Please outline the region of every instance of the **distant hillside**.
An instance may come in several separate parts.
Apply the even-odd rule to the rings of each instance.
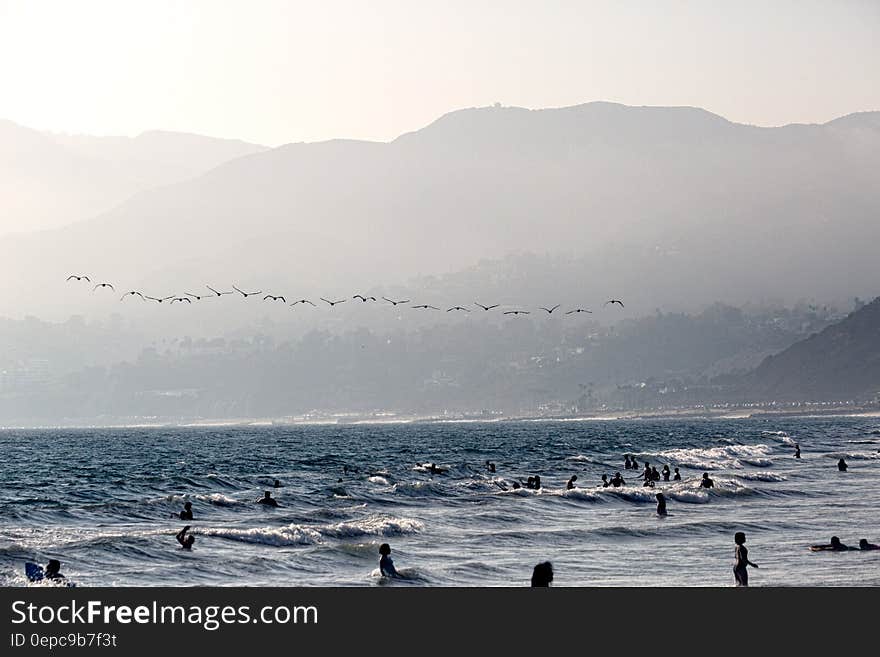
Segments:
[[[793,345],[779,354],[766,358],[748,378],[748,388],[751,396],[784,401],[833,400],[871,400],[880,396],[880,296],[872,302],[853,312],[843,320]]]
[[[0,119],[0,234],[56,228],[106,212],[136,193],[155,187],[189,179],[233,158],[261,151],[264,147],[233,140],[217,139],[190,134],[166,132],[147,132],[135,138],[53,134],[41,132]]]
[[[512,253],[571,254],[586,263],[576,277],[549,270],[532,272],[563,302],[590,304],[614,296],[628,301],[620,316],[638,316],[654,310],[692,310],[717,300],[737,305],[751,301],[808,299],[836,301],[865,293],[880,276],[875,244],[880,242],[880,139],[875,112],[853,115],[825,124],[764,128],[734,123],[704,110],[687,107],[635,107],[599,102],[564,108],[535,110],[512,107],[472,108],[449,113],[424,128],[386,143],[345,140],[287,145],[235,159],[193,179],[144,192],[100,216],[46,234],[23,235],[0,242],[0,314],[65,317],[84,308],[62,282],[71,271],[86,271],[104,279],[167,294],[211,281],[299,295],[354,294],[357,287],[390,285],[421,275],[443,275]],[[521,289],[508,289],[510,303],[521,303]],[[13,283],[26,278],[27,288]]]

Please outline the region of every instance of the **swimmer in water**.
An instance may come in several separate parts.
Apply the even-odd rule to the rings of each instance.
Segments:
[[[620,472],[616,472],[612,478],[610,483],[614,487],[619,487],[626,484],[626,483],[622,476]]]
[[[648,462],[646,462],[645,465],[644,469],[642,473],[642,478],[646,481],[651,480],[652,478],[652,472],[650,466]]]
[[[282,483],[277,479],[275,479],[273,485],[274,488],[278,488],[282,487]]]
[[[800,460],[801,456],[801,451],[799,446],[796,442],[795,447],[795,458]]]
[[[191,527],[187,524],[176,536],[177,541],[181,544],[182,548],[190,551],[195,541],[195,537],[191,534],[186,534]]]
[[[651,472],[651,479],[654,481],[658,481],[662,478],[661,477],[660,473],[657,471],[656,467],[652,467]]]
[[[748,574],[747,567],[751,566],[758,569],[758,565],[748,560],[748,551],[745,545],[746,537],[744,532],[735,532],[735,564],[733,569],[735,578],[736,586],[748,587]]]
[[[380,573],[383,577],[396,578],[400,578],[401,576],[396,569],[390,556],[391,552],[390,544],[384,543],[379,548],[380,559],[379,564]]]
[[[666,502],[665,497],[662,493],[657,493],[656,498],[658,503],[657,506],[657,516],[667,516]]]
[[[655,481],[652,479],[646,479],[643,484],[643,487],[655,487]]]
[[[634,456],[631,459],[631,469],[635,470],[639,470],[639,465],[637,461]]]
[[[810,546],[810,551],[847,551],[852,549],[841,543],[840,539],[836,536],[832,536],[830,540],[830,544],[824,545],[816,545]]]
[[[486,467],[489,473],[496,473],[496,465],[490,461],[488,459],[486,462]]]
[[[671,476],[670,470],[668,464],[667,464],[663,466],[662,475],[664,481],[669,481],[670,479],[670,474]]]
[[[703,473],[702,479],[699,487],[708,488],[714,488],[714,481],[709,477],[708,473]]]
[[[184,505],[184,509],[179,512],[179,520],[193,520],[192,506],[191,502],[187,501]]]
[[[576,488],[575,482],[577,481],[577,475],[572,475],[572,476],[568,481],[566,485],[566,490],[571,490]]]
[[[610,484],[607,477],[607,474],[603,474],[601,478],[603,488],[604,487],[608,487]]]
[[[431,463],[430,466],[429,471],[433,474],[443,474],[447,471],[445,469],[437,467],[435,463]]]
[[[846,472],[848,467],[846,462],[845,462],[844,458],[841,458],[838,463],[838,470],[842,472]]]
[[[880,550],[880,545],[869,543],[866,538],[862,538],[859,542],[859,550]]]
[[[625,469],[631,469],[632,465],[631,464],[630,457],[627,453],[627,455],[625,455],[625,461],[624,465]]]
[[[551,562],[546,561],[538,564],[534,567],[531,579],[531,587],[549,587],[553,579],[553,571]]]
[[[675,466],[674,471],[673,480],[675,481],[679,481],[681,480],[681,476],[679,472],[679,468]]]
[[[60,561],[55,559],[50,559],[47,564],[44,571],[44,578],[57,581],[65,578],[63,574],[60,571]]]
[[[257,500],[257,503],[266,505],[274,507],[278,507],[279,505],[277,501],[271,497],[270,491],[265,491],[263,498]]]

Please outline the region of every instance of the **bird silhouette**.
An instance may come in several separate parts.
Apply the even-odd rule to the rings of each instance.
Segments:
[[[292,306],[296,306],[297,304],[306,303],[311,305],[314,307],[317,305],[307,299],[301,299],[289,304]]]
[[[485,311],[488,311],[492,309],[496,308],[500,306],[500,304],[488,305],[490,306],[483,305],[475,301],[475,305],[481,308]]]
[[[141,297],[142,301],[145,300],[144,296],[141,292],[137,291],[130,291],[121,296],[119,301],[123,301],[127,296],[136,295]]]
[[[410,303],[410,300],[402,300],[396,301],[383,296],[382,299],[390,303],[395,306],[406,303]]]
[[[110,288],[110,289],[115,291],[115,289],[112,284],[104,282],[105,283],[100,283],[96,284],[93,288],[93,292],[97,290],[99,288]]]
[[[412,308],[417,309],[429,309],[440,310],[440,308],[427,304],[420,304],[422,305],[418,305],[412,306]]]
[[[262,291],[249,292],[245,292],[233,285],[233,289],[243,295],[243,298],[246,298],[250,296],[258,295],[262,293]]]
[[[592,314],[592,311],[587,309],[581,308],[578,308],[565,312],[566,316],[567,315],[575,313],[587,313]]]
[[[222,292],[215,289],[208,285],[204,286],[211,291],[215,296],[219,297],[223,295],[235,294],[234,293],[234,291],[224,291]]]
[[[334,301],[329,300],[325,298],[321,297],[320,299],[328,304],[332,307],[341,303],[345,303],[346,299],[342,299]]]
[[[197,302],[204,298],[207,298],[215,295],[198,295],[191,293],[185,292],[184,294],[189,297],[190,297],[194,298]]]
[[[621,300],[617,299],[611,299],[607,301],[606,301],[604,305],[614,304],[618,304],[619,305],[623,308],[624,306],[623,302]]]
[[[521,315],[526,314],[524,315],[530,314],[530,311],[516,310],[512,310],[514,311],[506,311],[502,314],[509,315]]]
[[[153,300],[159,303],[163,303],[163,302],[174,298],[174,296],[173,295],[162,298],[158,298],[147,295],[145,295],[145,299],[148,299]]]
[[[358,294],[357,294],[352,297],[354,299],[359,299],[363,302],[370,300],[374,302],[376,302],[376,298],[373,296],[368,296],[366,297],[362,295]]]
[[[275,301],[281,300],[282,302],[286,303],[286,301],[285,297],[280,295],[276,296],[274,295],[266,295],[263,300],[265,301],[270,299],[274,302]]]
[[[174,297],[170,300],[172,305],[174,302],[186,302],[190,304],[192,303],[191,299],[187,297]]]
[[[455,311],[461,311],[470,312],[470,310],[464,307],[460,306],[453,306],[455,307],[448,308],[446,312]]]
[[[538,308],[545,311],[549,313],[547,314],[552,314],[555,310],[559,308],[561,304],[557,304],[551,308],[541,307]]]
[[[71,275],[67,277],[66,281],[70,281],[71,279],[75,279],[76,281],[80,281],[84,280],[88,282],[92,282],[88,276],[84,275]]]

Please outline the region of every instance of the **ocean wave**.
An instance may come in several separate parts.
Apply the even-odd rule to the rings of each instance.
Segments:
[[[738,473],[735,478],[751,481],[774,482],[779,482],[788,480],[785,476],[772,472],[747,472],[745,473]]]
[[[757,445],[727,445],[719,447],[703,448],[680,448],[660,451],[649,455],[653,458],[673,463],[679,466],[702,470],[717,470],[731,468],[742,468],[743,464],[756,465],[763,467],[772,465],[772,461],[765,457],[770,454],[771,448],[767,445],[759,444]]]
[[[390,482],[385,477],[379,476],[371,476],[366,480],[371,483],[388,486]]]

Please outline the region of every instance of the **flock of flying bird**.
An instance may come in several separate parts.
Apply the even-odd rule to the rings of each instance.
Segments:
[[[200,295],[187,292],[180,296],[153,297],[136,290],[128,291],[120,297],[120,302],[131,296],[138,296],[143,301],[151,300],[161,304],[165,302],[176,303],[199,301],[205,298],[219,297],[238,293],[244,298],[262,295],[264,291],[247,292],[233,285],[231,291],[221,291],[206,285],[211,294],[205,293]],[[287,304],[287,298],[282,295],[264,294],[263,302],[281,302]],[[350,299],[365,303],[369,302],[378,303],[378,298],[355,293]],[[87,275],[70,274],[65,281],[72,281],[93,283]],[[393,306],[412,303],[409,299],[396,300],[383,296],[379,298]],[[442,308],[427,303],[409,306],[414,309],[442,311]],[[92,287],[93,292],[106,288],[115,292],[115,287],[109,282],[98,282]],[[325,302],[330,308],[350,300],[346,298],[334,300],[320,297],[319,300]],[[502,311],[503,315],[529,315],[533,311],[517,309]],[[564,312],[565,315],[594,312],[591,309],[577,307]],[[476,307],[487,312],[500,307],[501,304],[484,305],[474,301]],[[465,306],[457,305],[446,309],[446,312],[471,312],[471,309]],[[551,307],[539,307],[538,310],[544,311],[550,315],[560,308],[562,304],[557,304]],[[317,307],[313,301],[304,298],[293,301],[290,305],[308,304]],[[604,305],[618,305],[623,309],[624,303],[619,299],[608,299]]]

